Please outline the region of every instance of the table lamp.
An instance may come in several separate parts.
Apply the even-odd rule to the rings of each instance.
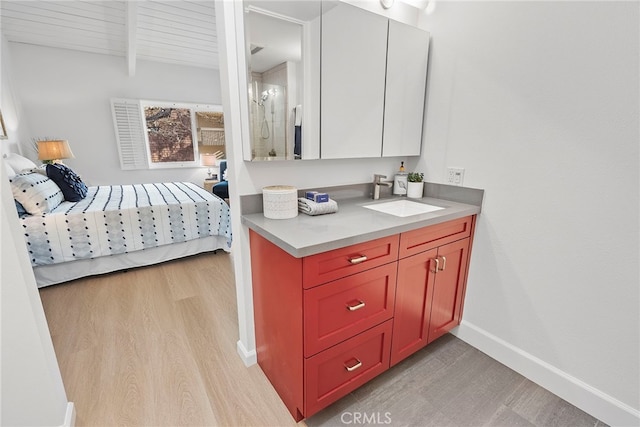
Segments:
[[[74,157],[67,140],[44,140],[37,142],[38,146],[38,159],[43,161],[43,163],[61,163],[60,160],[63,159],[74,158]]]
[[[211,166],[216,166],[217,156],[214,154],[201,154],[201,164],[208,167],[208,178],[206,179],[212,179],[212,175]]]

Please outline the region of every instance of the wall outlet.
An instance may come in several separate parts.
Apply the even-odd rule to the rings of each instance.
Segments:
[[[448,167],[447,182],[449,184],[453,185],[462,186],[463,184],[464,173],[465,169],[464,168]]]

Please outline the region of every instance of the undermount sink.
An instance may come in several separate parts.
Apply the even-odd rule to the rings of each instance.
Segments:
[[[440,210],[445,208],[437,206],[402,199],[388,202],[378,203],[362,206],[365,208],[396,216],[401,217],[405,217],[415,215],[428,213]]]

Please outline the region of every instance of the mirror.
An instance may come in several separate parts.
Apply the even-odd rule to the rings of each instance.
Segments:
[[[248,73],[248,82],[251,153],[244,153],[245,160],[257,161],[310,159],[319,158],[319,66],[321,1],[307,1],[303,2],[254,0],[245,2],[245,36]]]

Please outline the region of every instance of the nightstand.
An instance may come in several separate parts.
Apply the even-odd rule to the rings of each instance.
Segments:
[[[216,179],[205,179],[203,182],[203,188],[208,191],[211,192],[212,192],[212,187],[220,181]]]

